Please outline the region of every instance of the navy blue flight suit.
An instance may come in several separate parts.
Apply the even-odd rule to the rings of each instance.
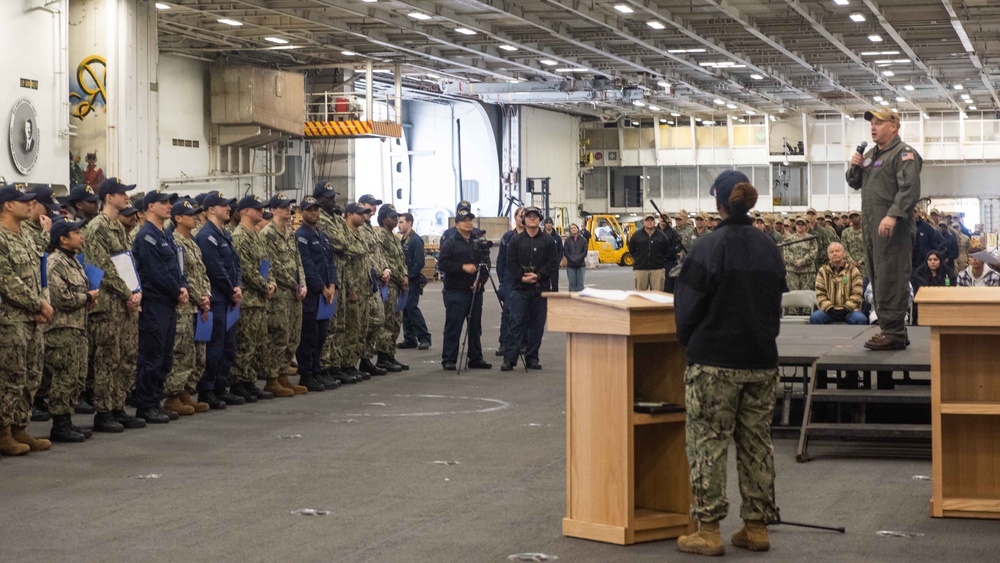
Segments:
[[[509,323],[509,310],[507,304],[508,299],[512,290],[513,282],[510,278],[507,267],[507,257],[509,242],[518,231],[512,230],[505,233],[501,238],[499,245],[496,267],[496,271],[499,283],[497,290],[500,297],[503,303],[501,314],[501,318],[499,340],[499,352],[502,353],[506,350],[510,336]]]
[[[470,363],[483,362],[481,339],[482,328],[481,323],[483,300],[483,286],[481,282],[473,292],[473,283],[477,281],[477,274],[469,274],[462,269],[463,264],[478,264],[473,247],[472,241],[476,239],[474,234],[467,240],[458,233],[441,245],[438,267],[445,274],[442,292],[446,315],[442,348],[442,364],[456,364],[459,360],[458,356],[463,325],[467,315],[471,313],[468,329],[468,344],[467,357]]]
[[[298,250],[300,254],[304,272],[307,294],[303,304],[303,312],[300,343],[296,353],[299,373],[302,378],[314,378],[319,375],[321,354],[329,329],[330,319],[317,320],[318,305],[324,289],[331,284],[339,286],[334,258],[329,239],[325,234],[304,224],[295,233]]]
[[[206,347],[206,366],[204,374],[198,384],[198,391],[225,391],[228,387],[228,377],[235,358],[236,347],[235,338],[235,326],[226,330],[227,314],[235,305],[233,298],[234,289],[242,286],[242,281],[239,258],[232,244],[231,236],[224,230],[218,228],[209,220],[199,231],[194,239],[201,251],[211,287],[211,312],[213,319],[213,325],[211,338]]]
[[[423,240],[415,232],[411,232],[409,236],[402,240],[404,257],[408,272],[409,294],[403,312],[403,341],[408,344],[431,343],[431,335],[427,328],[426,322],[419,308],[419,301],[427,280],[422,271],[425,260],[425,252]]]
[[[133,393],[133,400],[137,409],[158,408],[163,397],[164,383],[172,368],[173,354],[177,320],[176,310],[181,289],[188,286],[181,270],[178,250],[173,237],[147,221],[139,230],[134,240],[132,251],[142,289],[142,301],[138,324],[138,349],[136,387]]]

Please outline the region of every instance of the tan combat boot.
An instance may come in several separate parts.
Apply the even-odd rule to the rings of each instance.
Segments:
[[[287,375],[294,375],[298,374],[297,365],[293,363],[283,368],[282,372]]]
[[[0,428],[0,454],[7,456],[18,456],[26,454],[30,451],[30,447],[15,440],[12,436],[10,426],[4,426]]]
[[[163,409],[177,413],[179,415],[191,415],[195,413],[194,407],[185,404],[181,402],[179,394],[170,394],[163,404]]]
[[[264,391],[267,391],[271,393],[276,397],[290,397],[295,394],[294,390],[281,385],[278,378],[268,378],[264,387]]]
[[[22,426],[11,426],[11,435],[14,440],[29,447],[30,451],[42,451],[50,449],[52,443],[47,439],[31,437],[26,431],[26,427]]]
[[[206,403],[194,401],[188,391],[186,389],[180,393],[179,398],[181,403],[190,407],[193,408],[196,413],[202,413],[210,410],[210,406]]]
[[[293,391],[295,395],[299,395],[308,393],[308,389],[304,386],[294,384],[290,382],[287,375],[280,375],[277,380],[280,385],[285,388]]]
[[[683,552],[704,555],[708,555],[715,556],[724,555],[725,551],[721,536],[719,522],[699,522],[700,526],[699,531],[691,535],[679,537],[677,541],[678,549]]]
[[[745,521],[745,526],[731,537],[732,545],[754,551],[768,551],[770,546],[766,524],[762,521]]]

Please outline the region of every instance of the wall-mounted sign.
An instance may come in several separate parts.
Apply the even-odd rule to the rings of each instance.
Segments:
[[[9,135],[9,141],[11,154],[15,167],[20,173],[25,175],[29,174],[36,164],[39,156],[39,141],[40,137],[37,120],[37,113],[31,103],[24,97],[15,102],[11,115]]]
[[[618,159],[618,152],[616,151],[609,151],[607,157],[608,161],[617,161]]]
[[[28,79],[24,78],[20,78],[20,87],[30,89],[37,90],[39,84],[37,80]]]

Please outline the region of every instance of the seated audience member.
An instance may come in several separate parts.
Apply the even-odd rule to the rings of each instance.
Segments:
[[[924,262],[921,266],[914,271],[911,277],[911,284],[916,292],[923,286],[952,286],[956,285],[956,276],[954,270],[947,265],[947,261],[944,254],[938,250],[933,250],[928,253]]]
[[[825,324],[845,322],[854,325],[867,324],[867,319],[861,311],[863,282],[861,273],[856,267],[846,261],[846,254],[842,245],[835,242],[828,246],[828,263],[821,266],[816,276],[815,285],[818,307],[810,316],[810,324]]]
[[[1000,287],[1000,275],[992,269],[986,267],[984,262],[970,255],[968,258],[968,267],[958,273],[958,286],[965,287]]]

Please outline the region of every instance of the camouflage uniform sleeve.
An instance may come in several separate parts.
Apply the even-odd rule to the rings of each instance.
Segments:
[[[339,255],[343,257],[354,258],[364,256],[365,250],[356,236],[351,236],[349,229],[342,218],[324,217],[320,224],[330,241],[331,248]]]
[[[56,259],[51,254],[47,266],[48,283],[52,306],[56,311],[70,312],[78,310],[87,304],[88,293],[75,291],[71,282],[69,269],[71,266],[61,259]]]
[[[268,290],[268,282],[260,275],[259,262],[256,258],[253,247],[255,243],[245,229],[237,229],[233,235],[233,243],[236,248],[241,266],[242,282],[243,291],[252,291],[257,294],[262,296],[266,294]]]
[[[405,261],[401,259],[401,247],[399,241],[394,234],[385,229],[380,229],[379,234],[380,243],[383,253],[388,258],[390,273],[390,281],[395,285],[401,289],[402,288],[403,280],[407,278],[408,273],[405,265]],[[396,247],[399,247],[399,252],[396,251]]]
[[[187,268],[186,273],[189,285],[189,291],[194,299],[199,299],[203,297],[211,297],[211,287],[201,256],[200,249],[194,241],[190,239],[184,244],[186,260],[189,256],[193,267]]]
[[[129,298],[131,293],[125,283],[117,273],[116,269],[111,260],[111,254],[108,249],[107,242],[111,235],[104,223],[99,217],[88,224],[89,230],[85,233],[86,241],[84,248],[85,261],[103,270],[104,274],[100,287],[102,294],[109,293],[121,299]]]
[[[41,296],[38,289],[27,283],[21,277],[13,264],[22,261],[31,261],[30,250],[17,243],[12,244],[12,233],[5,232],[0,237],[0,297],[6,303],[33,314],[39,313],[41,309]]]

